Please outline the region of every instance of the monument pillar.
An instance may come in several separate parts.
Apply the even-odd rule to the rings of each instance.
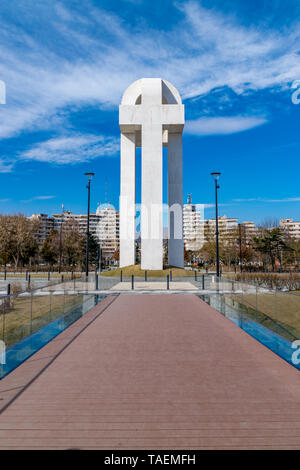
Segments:
[[[153,79],[149,79],[142,84],[142,104],[150,110],[145,114],[141,131],[142,163],[142,196],[141,200],[142,204],[141,221],[141,269],[162,269],[163,265],[163,220],[162,207],[163,201],[162,197],[163,173],[162,148],[162,118],[161,114],[162,96],[162,91],[161,80]]]
[[[184,267],[184,253],[183,230],[183,214],[182,210],[183,198],[183,183],[182,152],[182,133],[169,133],[168,138],[168,194],[169,216],[168,222],[169,226],[168,255],[168,261],[170,266]]]
[[[135,219],[136,211],[135,207],[136,191],[136,156],[135,133],[121,133],[121,167],[120,202],[120,224],[119,228],[120,232],[120,266],[135,265]]]
[[[179,93],[172,84],[159,78],[147,78],[138,80],[129,86],[123,95],[122,102],[119,108],[119,120],[121,132],[121,174],[120,229],[120,267],[135,264],[134,241],[131,237],[135,230],[135,212],[133,208],[135,204],[135,147],[142,147],[141,210],[141,267],[145,270],[159,270],[163,268],[163,157],[162,146],[169,146],[168,153],[168,203],[171,209],[169,221],[170,226],[169,253],[169,265],[183,267],[182,210],[182,134],[184,123],[184,110]]]

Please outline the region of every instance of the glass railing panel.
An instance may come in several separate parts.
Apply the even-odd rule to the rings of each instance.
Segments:
[[[6,375],[60,333],[82,316],[103,299],[106,295],[82,294],[67,295],[66,293],[44,295],[30,294],[13,300],[9,307],[5,307],[4,315],[2,315],[1,339],[5,342],[6,350],[6,364],[1,366],[0,371],[0,378]]]
[[[276,291],[276,300],[275,304],[276,316],[278,324],[279,331],[289,339],[289,340],[300,339],[300,295],[295,294],[291,293],[287,293]]]
[[[14,296],[7,296],[2,299],[2,310],[3,314],[2,321],[2,326],[3,330],[2,333],[3,341],[5,342],[6,348],[18,342],[31,333],[31,298],[29,294]]]
[[[300,329],[299,325],[300,309],[300,296],[279,292],[271,291],[261,288],[250,286],[239,282],[239,290],[235,284],[235,291],[231,293],[218,293],[199,296],[210,305],[232,321],[249,334],[287,361],[294,365],[295,367],[300,368],[300,360],[298,364],[293,361],[293,352],[295,355],[295,344],[293,347],[293,341],[300,338]]]

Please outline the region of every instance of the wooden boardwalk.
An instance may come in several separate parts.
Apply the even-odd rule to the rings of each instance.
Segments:
[[[0,449],[90,449],[241,449],[300,448],[300,373],[193,294],[124,294],[108,297],[3,380],[0,384]]]

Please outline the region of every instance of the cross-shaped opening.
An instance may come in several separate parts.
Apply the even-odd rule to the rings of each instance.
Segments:
[[[169,102],[165,95],[162,95],[162,104],[177,104],[177,103],[173,95],[171,95],[173,99],[170,99],[170,103]],[[137,98],[135,102],[135,105],[141,105],[142,103],[142,95],[140,94]]]

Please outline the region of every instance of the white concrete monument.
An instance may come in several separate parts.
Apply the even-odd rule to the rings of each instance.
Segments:
[[[136,174],[135,176],[136,147],[142,147],[141,230],[141,269],[163,269],[163,157],[162,146],[168,146],[168,195],[169,217],[169,237],[168,254],[170,266],[184,267],[182,219],[182,135],[184,124],[184,107],[177,89],[170,83],[159,78],[143,78],[131,84],[124,93],[119,110],[119,121],[121,132],[121,178],[120,201],[120,267],[135,264],[136,205],[135,196]]]

